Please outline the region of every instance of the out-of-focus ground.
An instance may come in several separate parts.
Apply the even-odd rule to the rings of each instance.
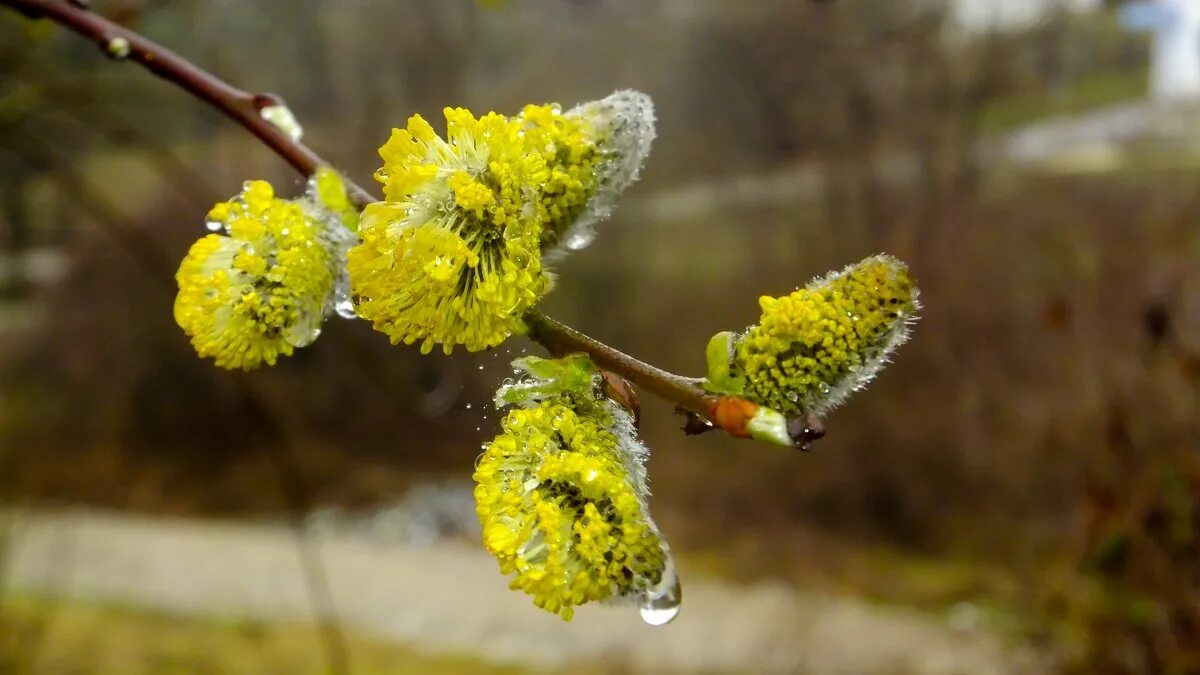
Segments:
[[[244,618],[190,618],[85,601],[68,604],[39,598],[17,597],[7,599],[4,614],[5,627],[0,665],[5,672],[68,673],[115,673],[134,675],[168,672],[205,673],[267,673],[312,674],[329,672],[312,625],[276,621],[264,623]],[[527,671],[522,668],[491,665],[469,656],[434,656],[377,640],[347,635],[348,667],[355,673],[399,675],[518,675]],[[592,673],[605,671],[583,669],[575,672]]]
[[[545,311],[643,359],[681,373],[699,374],[707,336],[753,322],[759,294],[782,294],[827,271],[884,250],[910,263],[926,308],[912,338],[877,382],[828,418],[829,435],[806,455],[710,435],[685,439],[667,405],[643,399],[655,518],[685,566],[683,615],[664,631],[641,626],[634,611],[585,613],[565,628],[514,593],[476,546],[468,508],[437,486],[461,484],[498,420],[489,399],[512,359],[535,347],[519,339],[489,354],[420,357],[355,322],[331,321],[318,342],[272,369],[234,376],[197,359],[172,319],[173,273],[213,202],[227,198],[248,178],[270,178],[284,192],[299,179],[241,130],[138,68],[104,60],[90,43],[0,10],[0,499],[32,515],[27,535],[7,543],[21,583],[4,591],[0,620],[15,672],[91,672],[36,659],[114,649],[142,660],[144,672],[316,672],[330,651],[294,623],[321,594],[300,590],[298,548],[279,522],[307,522],[346,618],[353,673],[410,662],[471,672],[484,668],[487,617],[510,617],[493,629],[529,653],[521,666],[619,672],[697,629],[699,652],[730,671],[803,665],[815,672],[868,672],[858,659],[894,657],[903,668],[945,663],[973,673],[980,654],[1054,673],[1200,672],[1200,139],[1196,102],[1147,100],[1151,37],[1120,26],[1121,2],[802,0],[439,0],[266,2],[94,0],[95,9],[148,34],[242,86],[281,93],[306,127],[306,140],[349,174],[369,184],[379,144],[414,111],[436,122],[444,105],[510,112],[527,102],[592,100],[620,87],[646,90],[657,102],[659,136],[647,165],[593,245],[562,263]],[[81,542],[70,567],[97,592],[37,575],[59,525]],[[397,647],[360,612],[389,617],[446,617],[440,602],[462,603],[459,618],[411,628]],[[545,629],[577,635],[590,625],[604,638],[564,637],[573,652],[630,644],[616,659],[551,660]],[[351,590],[399,576],[389,566],[446,554],[445,564],[419,566],[389,596]],[[227,629],[220,597],[246,611],[251,630]],[[104,515],[54,515],[62,507],[107,509]],[[295,608],[266,622],[252,609]],[[754,632],[759,613],[778,620]],[[342,573],[343,554],[363,564]],[[710,646],[751,659],[737,664]]]
[[[942,619],[811,591],[798,591],[780,582],[734,584],[688,575],[686,610],[670,625],[652,630],[634,620],[631,607],[586,607],[570,622],[531,609],[527,598],[508,591],[499,579],[495,561],[475,544],[441,541],[415,546],[326,533],[311,540],[322,554],[336,613],[332,618],[348,629],[435,655],[471,655],[488,663],[525,666],[539,672],[574,672],[584,664],[631,672],[690,672],[974,674],[1040,672],[1034,655],[1007,650],[999,640],[980,631],[963,616]],[[17,515],[7,581],[11,592],[136,606],[174,615],[238,617],[242,620],[272,623],[312,618],[312,603],[299,563],[295,531],[282,526],[217,524],[96,514]]]

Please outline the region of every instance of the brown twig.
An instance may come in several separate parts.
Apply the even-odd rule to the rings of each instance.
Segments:
[[[96,43],[105,54],[114,59],[125,59],[138,63],[156,75],[182,88],[197,98],[225,114],[252,133],[264,144],[304,175],[310,175],[327,162],[305,145],[291,138],[261,115],[265,107],[285,105],[281,98],[271,93],[250,93],[233,86],[168,49],[91,11],[82,3],[59,0],[0,0],[0,4],[9,6],[33,19],[48,19]],[[368,191],[351,181],[346,182],[352,198],[360,207],[377,200]]]
[[[328,163],[306,146],[290,137],[261,116],[264,107],[284,104],[278,96],[266,93],[253,94],[234,87],[179,55],[133,31],[118,25],[91,11],[83,0],[0,0],[0,6],[7,6],[33,19],[51,20],[93,41],[111,58],[135,61],[160,77],[182,88],[243,126],[297,170],[307,176]],[[531,337],[552,353],[586,352],[599,367],[613,372],[703,418],[735,437],[750,437],[748,423],[758,406],[737,397],[713,395],[698,386],[698,381],[669,373],[640,361],[535,311],[526,317]],[[795,443],[802,447],[819,436],[816,425],[810,420],[795,420],[787,426],[796,430]],[[345,179],[351,199],[360,207],[379,200],[359,184]]]
[[[761,406],[738,397],[711,393],[700,386],[702,381],[669,373],[637,359],[536,311],[531,311],[525,318],[530,337],[544,346],[553,354],[585,352],[598,367],[613,372],[664,399],[675,403],[687,418],[683,430],[690,435],[716,427],[735,437],[746,438],[754,436],[750,425]],[[813,416],[787,421],[787,435],[793,446],[807,450],[811,443],[825,435],[823,424]]]
[[[700,388],[697,381],[664,371],[641,361],[557,321],[539,312],[534,311],[525,316],[526,323],[529,329],[529,336],[554,354],[565,354],[584,351],[598,367],[618,373],[626,379],[658,396],[676,403],[687,410],[706,416],[715,408],[718,397]]]

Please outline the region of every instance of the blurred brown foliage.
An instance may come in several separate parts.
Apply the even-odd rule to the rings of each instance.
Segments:
[[[822,272],[884,249],[911,263],[927,307],[911,342],[875,385],[829,419],[830,434],[808,457],[713,437],[684,439],[665,405],[643,399],[658,513],[679,549],[745,551],[751,573],[794,575],[807,566],[855,584],[830,550],[888,548],[972,565],[977,574],[938,596],[937,602],[994,601],[1022,615],[1031,637],[1052,642],[1081,673],[1194,672],[1200,665],[1200,577],[1197,570],[1200,428],[1200,199],[1196,170],[1055,175],[983,161],[977,144],[1016,104],[1052,102],[1075,83],[1144,67],[1144,43],[1118,32],[1110,19],[1057,16],[1030,30],[948,41],[946,17],[932,5],[875,0],[672,3],[510,3],[493,10],[469,2],[327,3],[305,0],[283,18],[270,5],[209,5],[187,0],[129,15],[135,25],[241,84],[280,91],[307,123],[312,143],[362,178],[389,126],[449,103],[510,111],[524,101],[588,99],[622,86],[645,89],[659,104],[661,137],[645,174],[592,249],[567,261],[548,311],[632,353],[680,373],[700,370],[705,337],[752,321],[757,294],[783,292]],[[363,504],[385,499],[429,471],[465,475],[493,421],[479,416],[510,355],[420,358],[355,323],[331,323],[319,342],[273,370],[233,377],[195,359],[171,319],[170,266],[195,236],[204,207],[252,176],[291,180],[275,161],[213,115],[143,74],[102,62],[67,36],[28,38],[15,18],[0,15],[0,136],[3,251],[53,245],[69,252],[69,276],[45,289],[7,288],[9,296],[34,294],[45,318],[21,337],[0,336],[0,419],[8,494],[22,500],[56,500],[185,513],[265,513],[288,508],[269,454],[283,439],[312,503]],[[800,165],[823,177],[814,198],[743,199],[723,187],[741,176]],[[718,206],[682,220],[660,215],[655,199],[688,184],[701,184]],[[266,15],[287,25],[288,40],[271,45],[249,27]],[[901,578],[885,570],[870,581],[874,593],[904,600]],[[239,380],[266,394],[255,405]],[[984,580],[996,568],[1016,583]]]

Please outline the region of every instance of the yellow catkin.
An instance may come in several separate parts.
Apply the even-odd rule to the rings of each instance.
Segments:
[[[358,225],[362,242],[349,253],[349,271],[357,313],[396,343],[419,344],[424,353],[439,345],[448,354],[459,344],[471,352],[496,346],[524,328],[522,318],[551,287],[552,281],[543,264],[543,253],[556,248],[569,229],[585,220],[594,220],[609,212],[616,193],[632,180],[648,149],[654,126],[649,98],[635,92],[619,92],[613,96],[563,113],[557,105],[530,105],[511,118],[491,112],[477,118],[462,108],[445,108],[446,131],[443,139],[421,115],[412,116],[404,129],[395,129],[379,151],[383,164],[374,175],[383,186],[384,201],[367,206]],[[627,111],[638,120],[622,120]]]
[[[446,108],[447,139],[440,138],[421,116],[411,117],[406,129],[397,129],[379,151],[384,163],[375,176],[383,183],[386,200],[366,207],[359,225],[361,243],[349,252],[348,264],[357,313],[396,343],[419,344],[424,353],[439,345],[448,353],[458,344],[473,352],[494,346],[522,328],[521,318],[551,286],[542,266],[539,240],[545,220],[529,205],[536,186],[546,179],[545,163],[539,155],[526,152],[519,123],[492,112],[477,119],[464,109]]]
[[[543,237],[543,247],[552,247],[595,195],[601,177],[598,172],[603,140],[598,129],[585,118],[565,116],[556,105],[528,105],[522,111],[520,117],[530,151],[540,154],[547,167],[547,177],[541,188],[536,205],[546,221]]]
[[[192,245],[175,276],[179,288],[173,314],[200,357],[213,358],[221,368],[250,370],[263,364],[273,365],[278,358],[312,342],[318,333],[340,264],[336,241],[313,208],[299,202],[277,198],[269,182],[249,180],[239,197],[215,205],[208,214],[209,221],[226,233],[207,235]]]
[[[761,297],[761,321],[738,338],[734,351],[733,374],[744,382],[744,396],[788,415],[803,412],[825,412],[872,378],[888,354],[906,337],[906,328],[917,312],[917,290],[906,266],[894,257],[882,255],[867,259],[781,298]]]
[[[576,606],[615,597],[636,595],[662,581],[668,563],[666,547],[651,519],[613,426],[612,409],[595,401],[583,404],[568,394],[510,411],[502,421],[503,432],[487,445],[475,472],[475,496],[486,548],[498,559],[502,573],[514,575],[511,586],[532,596],[536,605],[570,620]]]

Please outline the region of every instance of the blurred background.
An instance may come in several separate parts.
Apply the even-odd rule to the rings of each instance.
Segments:
[[[782,294],[827,271],[886,250],[912,265],[926,306],[913,337],[876,383],[828,418],[829,434],[808,455],[715,435],[685,438],[668,404],[643,397],[655,516],[677,555],[686,593],[680,619],[662,629],[642,625],[633,608],[585,608],[567,625],[507,586],[478,541],[469,474],[498,419],[489,398],[514,358],[537,347],[518,339],[489,354],[420,357],[356,322],[333,320],[317,343],[269,370],[234,376],[196,358],[172,317],[174,267],[203,229],[205,210],[255,177],[300,190],[299,178],[244,131],[135,65],[109,62],[81,38],[0,7],[0,567],[0,673],[209,673],[778,672],[797,673],[1200,673],[1200,1],[908,0],[338,0],[93,0],[94,9],[165,44],[242,87],[282,94],[305,126],[307,142],[350,175],[367,184],[386,135],[415,111],[436,120],[445,104],[511,113],[527,102],[577,103],[630,87],[650,93],[659,111],[659,137],[646,167],[592,247],[563,263],[547,313],[658,366],[699,375],[708,336],[755,320],[758,294]]]

